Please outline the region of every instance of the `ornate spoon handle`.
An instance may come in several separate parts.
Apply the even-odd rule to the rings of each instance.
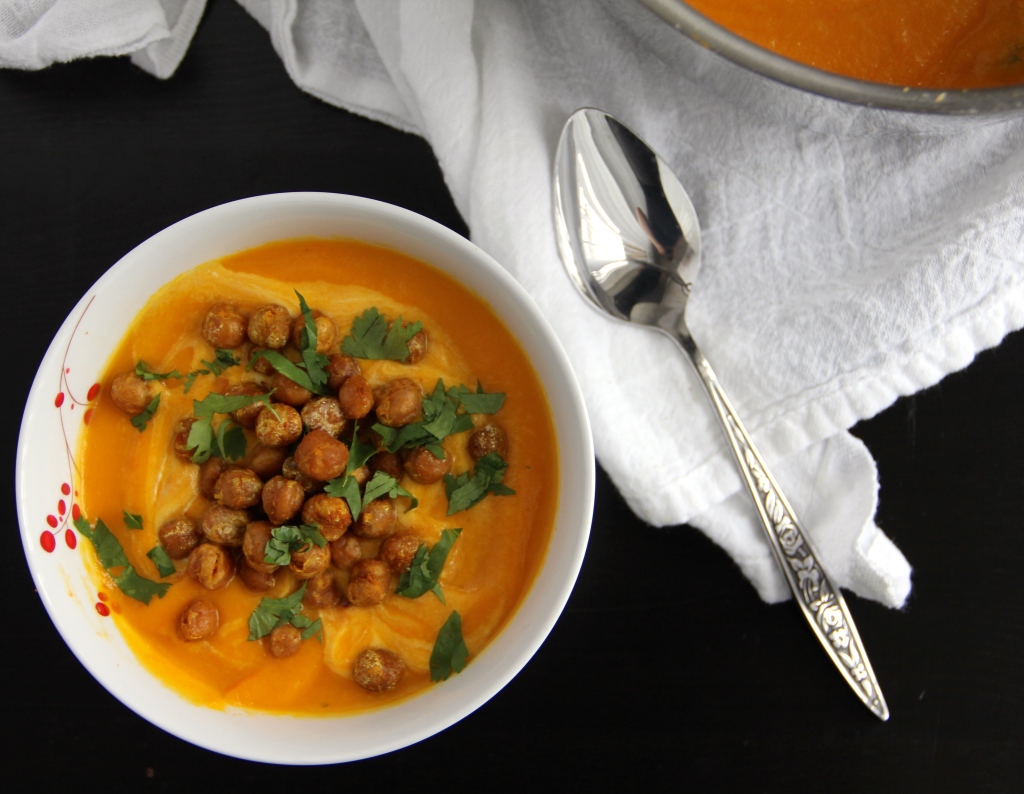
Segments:
[[[688,354],[715,408],[756,507],[776,558],[802,612],[824,648],[851,687],[869,709],[883,721],[888,719],[889,711],[854,623],[841,593],[829,580],[795,513],[765,463],[734,409],[707,360],[690,337],[680,336],[675,339]]]

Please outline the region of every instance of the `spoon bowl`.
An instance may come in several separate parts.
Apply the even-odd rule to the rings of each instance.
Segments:
[[[574,113],[565,124],[556,152],[554,182],[555,227],[561,256],[570,278],[594,307],[619,320],[651,327],[669,336],[686,353],[712,403],[776,559],[808,623],[849,685],[869,709],[884,721],[890,714],[841,592],[832,585],[795,514],[750,437],[706,358],[702,354],[685,323],[685,309],[700,267],[700,234],[697,214],[682,185],[662,159],[625,125],[602,111],[585,108]]]

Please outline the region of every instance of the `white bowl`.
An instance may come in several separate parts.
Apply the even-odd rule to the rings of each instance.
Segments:
[[[529,295],[500,265],[467,240],[435,222],[398,207],[358,197],[318,193],[295,193],[254,197],[215,207],[180,221],[143,242],[105,273],[79,302],[57,333],[38,370],[26,405],[17,452],[16,491],[23,546],[37,589],[56,627],[79,660],[108,691],[145,719],[182,739],[229,756],[285,764],[321,764],[355,760],[399,749],[435,734],[476,710],[513,678],[538,649],[560,615],[578,575],[588,540],[594,500],[595,468],[590,427],[580,390],[567,358],[551,328]],[[96,587],[84,565],[83,549],[72,548],[78,534],[67,529],[74,506],[72,459],[91,391],[131,321],[154,292],[178,274],[217,257],[271,241],[302,236],[344,236],[390,247],[434,265],[485,299],[519,341],[530,358],[547,393],[558,438],[560,490],[555,528],[541,572],[508,625],[461,673],[408,700],[367,713],[340,717],[292,717],[232,710],[222,711],[196,706],[162,684],[139,663],[110,619],[99,614]]]

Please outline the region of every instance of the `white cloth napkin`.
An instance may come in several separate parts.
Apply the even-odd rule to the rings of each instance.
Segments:
[[[680,353],[656,333],[611,322],[584,305],[562,272],[552,226],[551,163],[561,126],[572,110],[590,105],[611,112],[651,143],[678,173],[701,216],[704,265],[688,310],[689,324],[839,585],[890,606],[902,606],[910,592],[910,565],[874,521],[879,484],[872,456],[847,428],[959,368],[1024,322],[1024,120],[946,120],[863,109],[818,98],[750,75],[685,39],[633,0],[547,1],[400,0],[238,0],[264,26],[296,85],[327,102],[421,135],[430,142],[473,239],[514,274],[545,311],[573,361],[588,402],[599,460],[637,515],[655,525],[691,523],[728,551],[767,602],[789,597],[703,393]],[[920,528],[890,527],[896,535]]]

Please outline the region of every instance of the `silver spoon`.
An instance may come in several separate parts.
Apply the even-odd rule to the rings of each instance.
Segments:
[[[581,109],[571,116],[564,127],[555,157],[554,196],[557,237],[564,265],[579,290],[594,306],[615,318],[652,327],[668,335],[687,353],[718,415],[777,560],[808,623],[848,683],[868,708],[882,720],[888,720],[889,711],[841,592],[831,584],[798,519],[763,460],[685,324],[685,307],[700,266],[700,232],[696,213],[683,187],[661,158],[638,137],[610,115],[594,109]]]

